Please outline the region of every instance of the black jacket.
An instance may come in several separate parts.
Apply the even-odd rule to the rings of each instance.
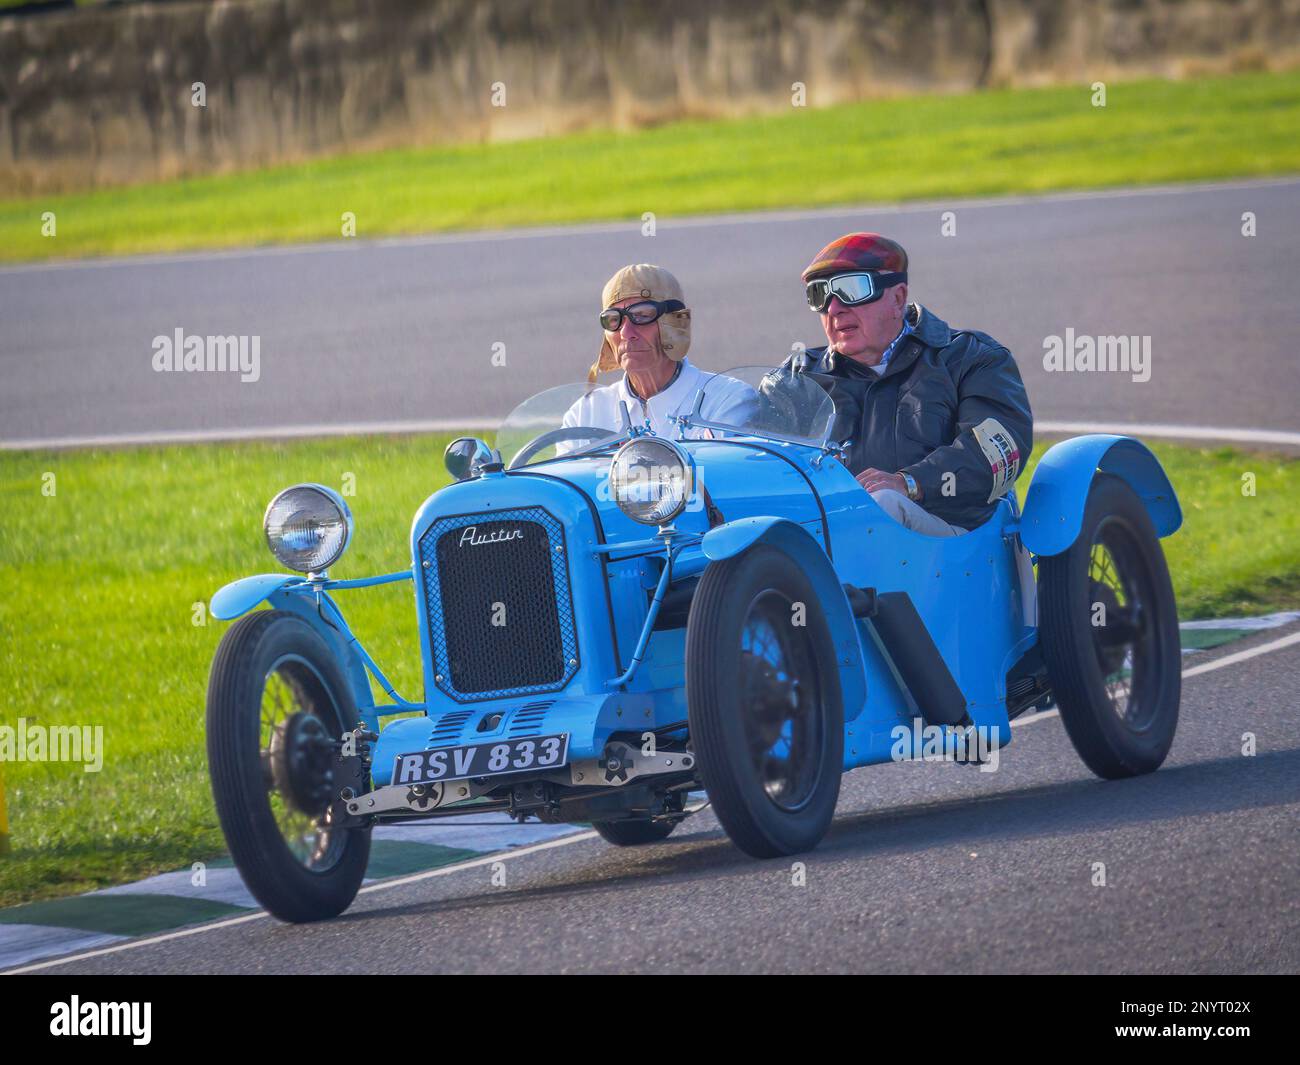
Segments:
[[[825,348],[810,349],[787,358],[781,370],[807,373],[832,395],[836,409],[835,438],[848,443],[848,468],[856,474],[867,468],[912,474],[922,491],[922,507],[951,524],[971,529],[991,517],[999,497],[1011,490],[1032,449],[1032,413],[1020,373],[1009,351],[983,332],[956,330],[914,303],[907,312],[914,331],[895,348],[883,376]]]

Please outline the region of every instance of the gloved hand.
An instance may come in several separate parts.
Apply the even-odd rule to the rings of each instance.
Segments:
[[[818,361],[807,353],[806,349],[801,348],[796,350],[781,364],[764,375],[760,385],[760,393],[769,397],[785,383],[792,381],[799,375],[814,369]]]
[[[787,362],[787,367],[790,374],[795,375],[809,371],[815,368],[817,361],[806,349],[801,348],[793,351]]]

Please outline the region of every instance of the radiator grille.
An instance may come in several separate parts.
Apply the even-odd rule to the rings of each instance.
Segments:
[[[578,669],[578,651],[569,586],[567,558],[561,524],[542,508],[524,509],[440,519],[422,536],[419,545],[436,687],[460,702],[557,690],[563,687]]]

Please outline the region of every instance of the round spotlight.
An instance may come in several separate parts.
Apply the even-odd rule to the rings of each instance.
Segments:
[[[352,516],[342,497],[330,488],[317,484],[301,484],[287,488],[274,497],[267,509],[264,520],[264,530],[269,547],[278,560],[288,568],[305,573],[321,573],[341,557],[349,544],[352,531]]]
[[[614,457],[610,470],[610,486],[613,497],[622,511],[635,521],[649,525],[663,525],[669,523],[684,510],[690,498],[693,485],[692,467],[687,455],[671,441],[647,436],[634,439],[623,445]]]

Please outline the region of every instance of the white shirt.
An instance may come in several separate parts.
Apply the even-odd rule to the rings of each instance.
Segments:
[[[630,390],[626,374],[617,382],[594,389],[574,403],[564,415],[562,426],[584,426],[618,431],[622,425],[620,403],[626,404],[634,426],[648,420],[653,433],[668,439],[678,439],[678,427],[669,420],[669,416],[691,414],[696,395],[703,386],[705,390],[700,416],[707,420],[742,426],[748,422],[758,408],[758,396],[754,389],[739,380],[701,370],[684,358],[676,379],[665,389],[644,401]],[[691,429],[687,438],[707,438],[719,435],[706,429]],[[579,444],[557,445],[557,454],[575,447]]]

